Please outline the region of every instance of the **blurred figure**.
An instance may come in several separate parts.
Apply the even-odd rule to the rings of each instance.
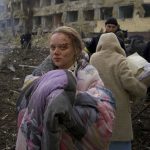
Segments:
[[[143,57],[150,63],[150,41],[148,41],[145,48],[143,53]],[[147,95],[146,99],[149,100],[150,100],[150,87],[149,88],[148,86]]]
[[[32,36],[31,33],[27,33],[22,35],[21,34],[20,39],[21,46],[24,50],[24,48],[30,49],[31,47],[31,40]]]
[[[150,41],[148,41],[145,48],[143,53],[143,57],[150,63]]]

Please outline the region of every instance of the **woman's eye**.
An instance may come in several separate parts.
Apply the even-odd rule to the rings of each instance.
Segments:
[[[56,48],[63,51],[67,49],[68,49],[69,44],[67,43],[63,44],[53,45],[50,45],[50,48],[53,52]]]
[[[55,46],[50,46],[50,49],[54,51],[55,50]]]
[[[68,48],[67,45],[61,45],[60,48],[62,50],[66,50]]]

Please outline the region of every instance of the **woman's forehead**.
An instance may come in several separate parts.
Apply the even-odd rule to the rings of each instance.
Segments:
[[[71,43],[71,40],[68,35],[67,35],[63,33],[55,33],[51,36],[50,40],[50,44],[53,44],[51,43],[56,44],[69,43]]]
[[[52,40],[55,39],[59,39],[70,40],[69,36],[67,34],[63,33],[54,33],[51,37],[50,39]]]

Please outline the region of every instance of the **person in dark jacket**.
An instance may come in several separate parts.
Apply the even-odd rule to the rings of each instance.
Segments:
[[[30,50],[31,46],[31,37],[32,37],[31,33],[25,33],[27,34],[22,34],[20,37],[20,43],[22,48],[29,48]]]
[[[143,57],[150,63],[150,41],[148,41],[145,48],[143,53]],[[146,100],[149,100],[150,98],[150,87],[148,87]]]
[[[108,33],[111,32],[115,33],[118,39],[121,46],[125,51],[126,52],[124,41],[124,34],[122,30],[120,29],[120,25],[118,23],[116,18],[110,17],[112,18],[107,19],[105,23],[105,32],[103,33]],[[90,42],[86,45],[88,50],[89,50],[92,55],[96,50],[97,45],[100,37],[102,34],[102,33],[97,36],[92,38]]]
[[[150,41],[148,42],[147,43],[143,53],[143,57],[150,63]]]

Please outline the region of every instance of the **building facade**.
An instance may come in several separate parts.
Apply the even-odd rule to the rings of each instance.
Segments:
[[[2,2],[5,0],[0,0],[0,30],[4,31],[5,30],[9,31],[13,30],[15,32],[25,32],[25,21],[31,13],[30,20],[33,23],[29,26],[34,34],[40,30],[43,32],[49,32],[55,28],[62,25],[67,25],[71,26],[75,28],[80,32],[86,35],[93,32],[99,32],[103,27],[104,29],[104,24],[105,20],[109,17],[116,17],[122,29],[127,30],[132,33],[136,33],[137,32],[146,35],[149,39],[150,29],[150,0],[91,0],[35,0],[11,0],[6,3]]]

